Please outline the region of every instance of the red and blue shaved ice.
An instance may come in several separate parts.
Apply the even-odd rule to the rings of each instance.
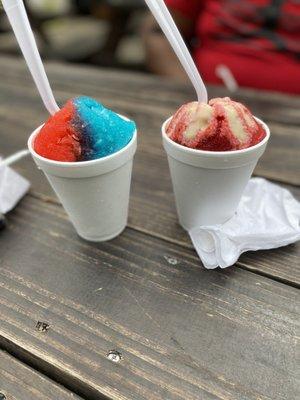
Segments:
[[[130,142],[136,129],[135,123],[124,119],[117,114],[102,105],[92,98],[82,96],[69,100],[62,109],[48,119],[36,137],[34,143],[34,149],[39,155],[52,160],[67,162],[86,161],[101,158],[112,154],[120,150]]]

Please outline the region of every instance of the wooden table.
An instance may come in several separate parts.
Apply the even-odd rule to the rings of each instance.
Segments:
[[[192,88],[150,76],[52,63],[46,66],[59,104],[78,93],[93,96],[108,106],[133,118],[139,126],[139,143],[134,169],[129,224],[125,232],[115,240],[101,244],[88,243],[78,238],[48,184],[29,158],[16,165],[16,169],[32,181],[32,190],[7,218],[7,228],[0,233],[0,344],[3,351],[0,355],[0,389],[8,399],[70,399],[201,400],[230,399],[269,400],[294,400],[298,399],[295,361],[297,326],[300,244],[269,251],[251,252],[243,255],[234,267],[223,270],[205,270],[192,247],[187,234],[178,226],[166,159],[161,146],[160,125],[180,104],[194,98]],[[300,98],[272,93],[244,90],[237,93],[236,98],[248,104],[255,114],[269,123],[273,135],[268,148],[255,173],[278,182],[300,197],[299,150]],[[5,156],[23,147],[30,132],[47,117],[23,61],[0,57],[0,122],[1,151]],[[209,87],[210,96],[223,96],[228,93],[221,87]]]

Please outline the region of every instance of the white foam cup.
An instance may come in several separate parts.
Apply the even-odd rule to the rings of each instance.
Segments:
[[[173,141],[168,137],[165,131],[167,125],[171,118],[170,118],[162,125],[162,135],[164,148],[167,154],[178,216],[180,224],[187,230],[198,226],[220,224],[231,218],[236,210],[244,190],[260,157],[264,152],[270,136],[269,127],[260,120],[256,118],[257,121],[262,124],[266,132],[266,136],[261,142],[254,146],[242,150],[217,152],[200,150],[188,148]]]
[[[35,138],[41,128],[41,125],[31,135],[28,141],[28,148],[38,168],[43,171],[67,213],[79,236],[87,240],[98,242],[109,240],[119,235],[124,229],[127,223],[131,178],[133,159],[137,146],[137,132],[135,131],[133,137],[126,147],[111,155],[96,160],[77,162],[63,162],[51,160],[43,157],[35,152],[33,146]]]

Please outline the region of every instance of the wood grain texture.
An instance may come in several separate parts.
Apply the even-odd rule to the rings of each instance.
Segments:
[[[179,102],[187,101],[193,94],[191,90],[182,85],[177,85],[149,76],[67,66],[59,64],[49,64],[49,73],[58,99],[61,104],[68,98],[80,93],[92,95],[103,101],[108,105],[136,119],[141,129],[137,154],[135,159],[133,178],[129,225],[139,231],[191,248],[191,244],[187,234],[178,226],[167,161],[161,145],[159,128],[162,120],[173,112]],[[300,102],[298,97],[249,91],[242,91],[236,96],[243,101],[257,102],[256,108],[262,112],[258,115],[266,119],[273,117],[276,122],[270,122],[272,133],[270,145],[256,170],[256,174],[295,185],[300,183],[300,166],[298,159],[300,137],[297,126],[285,123],[284,115],[294,109],[292,122],[300,124],[295,107],[299,106]],[[22,61],[0,58],[0,73],[3,78],[0,82],[0,121],[1,151],[7,155],[25,145],[29,132],[47,117],[45,112],[30,78]],[[244,255],[239,262],[240,266],[295,285],[300,284],[299,268],[300,244],[281,249]],[[32,161],[28,158],[16,165],[17,170],[32,182],[32,193],[39,197],[56,201],[55,195],[41,172],[37,170]],[[223,95],[224,89],[212,88],[215,96],[220,89]],[[300,198],[300,192],[296,187],[293,192]],[[266,109],[268,114],[262,115]]]
[[[296,363],[295,358],[299,293],[296,289],[235,267],[224,271],[206,271],[192,250],[129,229],[115,240],[100,244],[90,244],[78,239],[60,206],[27,196],[8,218],[8,228],[0,233],[0,344],[5,348],[30,359],[31,364],[91,400],[100,398],[140,400],[179,400],[233,399],[266,400],[297,399]],[[115,364],[107,359],[107,353],[115,348],[122,354],[122,362]],[[46,334],[35,330],[37,320],[47,322],[50,326]]]
[[[51,80],[51,85],[55,88],[55,92],[59,93],[71,91],[73,95],[95,93],[99,98],[103,95],[116,98],[122,98],[137,104],[151,106],[155,109],[166,106],[171,109],[175,109],[183,103],[195,99],[195,94],[191,85],[172,81],[165,78],[159,78],[146,74],[135,72],[129,72],[91,67],[71,65],[47,61],[46,68]],[[300,125],[300,100],[299,96],[288,95],[276,92],[266,92],[253,89],[241,89],[234,94],[235,99],[244,102],[252,109],[253,113],[267,121],[271,121],[291,125]],[[13,86],[22,81],[25,90],[34,90],[34,85],[23,60],[4,56],[0,56],[0,70],[1,74],[9,85]],[[230,94],[224,87],[208,85],[209,97],[222,97]]]
[[[80,397],[53,382],[46,377],[30,368],[5,352],[0,350],[0,391],[6,398],[6,400],[29,400],[33,399],[40,400],[80,400]]]
[[[144,75],[68,66],[54,63],[46,66],[59,103],[78,94],[86,94],[97,98],[110,107],[135,119],[140,127],[139,149],[135,160],[129,226],[125,233],[113,241],[101,244],[88,244],[78,238],[45,179],[28,158],[17,165],[17,169],[32,181],[32,191],[8,217],[8,227],[0,233],[0,346],[60,383],[89,400],[111,399],[116,400],[216,400],[294,400],[298,399],[295,356],[299,299],[297,290],[274,279],[296,286],[300,282],[299,271],[300,245],[273,250],[242,255],[236,269],[205,271],[193,250],[186,234],[178,225],[167,164],[160,142],[160,124],[180,104],[194,98],[192,88]],[[298,157],[299,146],[300,98],[247,90],[238,92],[236,98],[250,105],[255,114],[268,122],[272,131],[271,144],[256,170],[257,174],[285,183],[298,197],[300,179]],[[23,61],[0,57],[0,149],[6,155],[25,146],[29,133],[47,117]],[[121,363],[112,363],[107,357],[109,350],[118,350],[122,355]],[[209,87],[211,96],[227,95],[223,88]],[[47,333],[36,329],[37,320],[50,324]]]

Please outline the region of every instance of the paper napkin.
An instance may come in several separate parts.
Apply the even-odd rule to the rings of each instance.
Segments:
[[[252,178],[249,182],[245,190],[237,210],[234,216],[222,225],[208,226],[202,226],[194,228],[189,232],[191,239],[198,254],[206,268],[211,269],[218,267],[225,268],[234,264],[242,253],[251,250],[271,249],[287,245],[300,240],[300,204],[292,195],[289,191],[262,178]]]
[[[13,209],[19,201],[26,193],[29,189],[30,185],[29,181],[24,178],[8,166],[0,166],[0,213],[4,214]]]

